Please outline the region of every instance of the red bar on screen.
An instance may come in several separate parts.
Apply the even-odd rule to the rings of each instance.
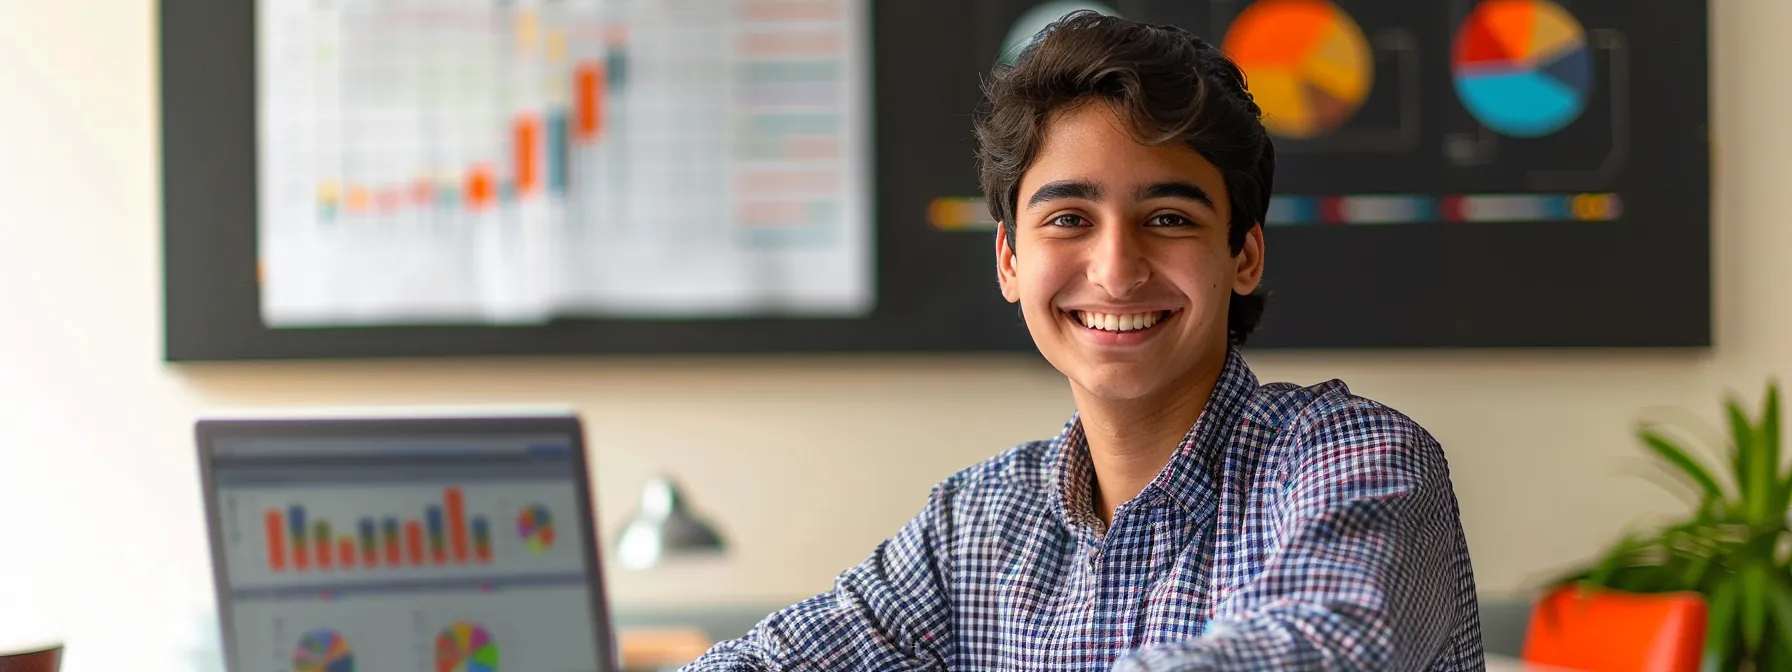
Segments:
[[[355,566],[356,562],[355,544],[351,539],[345,538],[339,541],[338,548],[341,564],[344,569],[351,569]]]
[[[463,564],[467,562],[468,556],[468,532],[464,513],[462,491],[458,488],[451,487],[445,490],[444,497],[450,541],[454,559],[457,564]]]
[[[264,523],[267,545],[268,560],[270,570],[274,572],[281,572],[285,570],[286,564],[286,554],[284,514],[280,509],[269,509],[265,515]]]
[[[417,521],[407,521],[404,526],[406,546],[410,565],[421,565],[423,561],[423,540],[421,523]]]

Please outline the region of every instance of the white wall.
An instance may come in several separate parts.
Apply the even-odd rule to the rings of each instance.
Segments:
[[[737,541],[731,563],[650,574],[614,573],[614,598],[626,604],[788,601],[815,591],[916,511],[932,481],[1015,442],[1053,433],[1070,409],[1061,381],[1041,363],[1011,358],[454,362],[166,367],[159,362],[159,222],[154,23],[151,2],[121,0],[61,0],[0,5],[0,560],[0,640],[51,634],[72,642],[68,670],[178,669],[172,645],[209,606],[210,590],[190,434],[190,418],[204,408],[269,405],[572,402],[589,415],[598,445],[600,507],[612,526],[644,478],[661,468],[679,473]],[[1792,319],[1781,307],[1792,266],[1776,263],[1792,246],[1781,198],[1792,173],[1792,87],[1781,86],[1792,48],[1777,27],[1792,23],[1792,4],[1776,0],[1719,0],[1714,11],[1716,164],[1715,228],[1718,347],[1708,353],[1448,353],[1254,356],[1260,377],[1306,382],[1342,376],[1359,391],[1408,411],[1441,437],[1449,451],[1481,586],[1489,594],[1512,593],[1543,571],[1591,552],[1637,514],[1675,504],[1635,473],[1629,427],[1645,408],[1676,405],[1713,418],[1719,393],[1734,388],[1754,398],[1765,376],[1792,371]]]

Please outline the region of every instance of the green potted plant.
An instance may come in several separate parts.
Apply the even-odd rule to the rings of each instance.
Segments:
[[[1654,461],[1691,490],[1691,510],[1679,519],[1627,532],[1595,562],[1550,581],[1550,588],[1570,583],[1639,593],[1696,592],[1705,597],[1708,609],[1706,670],[1792,669],[1792,528],[1787,527],[1792,500],[1792,471],[1782,464],[1779,384],[1769,381],[1760,413],[1752,417],[1733,396],[1724,402],[1729,436],[1716,450],[1700,452],[1724,456],[1721,466],[1710,464],[1659,425],[1645,423],[1637,434]]]

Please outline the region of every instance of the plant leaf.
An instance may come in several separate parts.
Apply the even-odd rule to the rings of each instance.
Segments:
[[[1709,470],[1701,462],[1694,458],[1684,449],[1653,429],[1646,428],[1639,431],[1639,436],[1652,452],[1678,469],[1681,474],[1690,479],[1698,486],[1703,496],[1709,499],[1721,499],[1725,496],[1720,486]]]
[[[1759,523],[1765,518],[1771,495],[1768,491],[1770,479],[1761,472],[1765,469],[1773,471],[1773,477],[1777,477],[1777,465],[1763,465],[1764,453],[1757,442],[1753,425],[1738,401],[1731,397],[1724,405],[1731,428],[1733,445],[1733,456],[1742,508],[1750,523]]]
[[[1718,580],[1709,595],[1706,648],[1707,652],[1721,661],[1728,657],[1729,650],[1733,643],[1730,639],[1736,618],[1736,602],[1737,580],[1730,578]]]
[[[1757,651],[1765,632],[1767,616],[1767,578],[1765,565],[1758,562],[1751,562],[1743,568],[1738,577],[1740,581],[1739,598],[1742,620],[1741,624],[1746,650],[1752,653]]]
[[[1611,582],[1615,574],[1631,557],[1635,549],[1641,545],[1641,536],[1633,530],[1625,532],[1618,541],[1591,570],[1583,581],[1583,584],[1602,587],[1612,587]]]
[[[1782,647],[1787,644],[1792,644],[1792,586],[1787,586],[1787,580],[1785,576],[1778,576],[1769,578],[1769,604],[1772,609],[1774,621],[1778,628],[1778,643]]]

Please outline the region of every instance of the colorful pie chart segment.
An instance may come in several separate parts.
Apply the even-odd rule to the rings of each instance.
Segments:
[[[1221,46],[1246,73],[1248,86],[1263,112],[1265,127],[1276,136],[1294,139],[1310,139],[1335,131],[1354,116],[1370,93],[1374,74],[1372,51],[1358,23],[1340,8],[1325,0],[1261,0],[1244,9],[1228,30]]]
[[[1458,31],[1453,48],[1452,66],[1455,88],[1466,109],[1485,127],[1509,137],[1538,138],[1558,132],[1580,117],[1586,108],[1593,77],[1592,58],[1583,26],[1565,9],[1551,0],[1487,0],[1478,5]]]
[[[489,631],[480,625],[467,622],[459,622],[445,629],[438,635],[436,643],[436,672],[499,672],[499,649]]]
[[[336,631],[324,629],[307,632],[293,649],[292,659],[294,672],[354,672],[354,658],[346,638]]]

